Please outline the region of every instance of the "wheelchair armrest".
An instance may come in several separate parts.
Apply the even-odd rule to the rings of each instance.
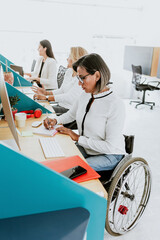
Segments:
[[[125,141],[125,147],[126,153],[131,154],[133,152],[134,140],[134,135],[128,135],[130,136],[124,135]]]

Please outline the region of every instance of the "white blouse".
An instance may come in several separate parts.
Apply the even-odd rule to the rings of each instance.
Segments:
[[[42,69],[40,80],[40,83],[44,85],[45,89],[56,89],[58,88],[57,79],[57,74],[56,63],[55,59],[48,57],[47,58]],[[34,72],[31,73],[32,77],[38,77],[41,67],[43,59],[43,57],[39,57],[39,59],[37,60]]]
[[[60,116],[56,116],[57,122],[63,124],[68,123],[76,119],[78,127],[78,130],[80,135],[78,143],[86,150],[87,154],[93,155],[106,154],[125,154],[125,144],[123,134],[123,127],[125,119],[125,108],[123,103],[121,99],[109,90],[109,91],[94,95],[94,100],[91,106],[89,111],[86,116],[84,123],[84,133],[81,137],[82,129],[82,124],[83,118],[85,114],[86,107],[92,95],[88,93],[83,93],[78,100],[70,110],[66,113]],[[101,96],[103,98],[97,98]]]
[[[60,88],[52,91],[56,102],[58,102],[60,106],[64,107],[65,108],[70,109],[75,101],[77,100],[82,93],[83,91],[81,87],[82,86],[79,86],[77,77],[75,75],[74,77],[72,76],[73,72],[72,68],[68,68],[70,69],[67,69],[66,73],[65,73],[63,82]]]

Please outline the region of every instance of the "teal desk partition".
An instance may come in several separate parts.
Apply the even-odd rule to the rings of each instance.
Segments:
[[[4,63],[5,65],[6,63],[6,59],[7,61],[7,63],[10,68],[10,64],[15,64],[8,59],[2,55],[0,53],[0,61]]]
[[[9,67],[8,66],[8,71],[13,73],[14,77],[14,84],[12,84],[16,87],[20,86],[21,83],[21,86],[27,86],[25,87],[32,86],[32,84],[20,75],[14,71],[14,70]],[[0,62],[0,63],[2,66],[4,73],[6,70],[6,64],[1,61]],[[19,82],[18,80],[19,77]],[[20,80],[20,85],[19,83]]]
[[[18,112],[26,110],[34,110],[38,108],[40,108],[41,109],[43,113],[53,113],[41,105],[37,102],[32,99],[17,89],[6,82],[6,86],[8,94],[8,96],[15,96],[17,94],[20,99],[20,101],[18,101],[18,102],[15,106],[18,110]],[[1,100],[0,98],[0,102],[1,104]]]
[[[0,143],[0,150],[1,154],[0,161],[0,219],[33,214],[72,208],[82,207],[88,210],[90,214],[90,218],[87,230],[87,240],[103,240],[104,236],[104,231],[106,212],[107,202],[104,198],[81,186],[73,181],[50,169],[41,164],[34,161],[21,154],[10,149]]]
[[[87,210],[81,207],[79,208],[74,208],[56,211],[27,215],[24,216],[0,219],[0,236],[2,240],[63,240],[83,240],[86,232],[90,214]]]

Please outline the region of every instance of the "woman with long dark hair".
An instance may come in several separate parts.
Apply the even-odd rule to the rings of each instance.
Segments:
[[[47,40],[44,40],[40,41],[38,49],[40,57],[39,58],[36,63],[35,70],[31,74],[27,74],[30,78],[27,80],[32,81],[36,81],[39,86],[43,85],[45,89],[57,89],[57,85],[56,68],[56,63],[54,55],[52,49],[51,43]]]
[[[72,106],[73,104],[80,95],[82,93],[82,89],[78,84],[77,78],[76,76],[76,72],[73,70],[72,65],[75,62],[81,57],[89,53],[82,47],[71,47],[69,56],[67,59],[68,64],[68,68],[65,74],[64,79],[62,85],[59,89],[51,91],[46,91],[45,89],[37,87],[38,86],[33,86],[32,89],[36,94],[34,96],[35,99],[45,100],[58,102],[58,105],[53,107],[54,110],[58,115],[68,111]]]

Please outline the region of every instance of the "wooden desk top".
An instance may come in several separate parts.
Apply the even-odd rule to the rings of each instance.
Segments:
[[[34,160],[39,162],[44,161],[46,160],[44,156],[43,152],[38,139],[39,139],[40,135],[33,134],[35,135],[28,137],[23,137],[19,135],[19,140],[21,149],[21,153]],[[55,137],[58,141],[64,152],[66,157],[72,156],[74,155],[78,155],[85,161],[86,161],[72,140],[69,136],[60,134],[56,134]],[[81,183],[80,184],[85,187],[95,192],[103,192],[106,199],[107,199],[107,193],[106,191],[98,179],[96,180],[92,180]],[[1,119],[0,124],[0,140],[11,139],[13,139],[13,137],[6,121]],[[44,113],[39,119],[31,118],[26,120],[26,124],[25,128],[18,128],[19,131],[32,131],[32,122],[37,121],[35,120],[42,121],[47,117]],[[50,107],[49,103],[45,102],[46,107],[50,110],[51,110],[51,105]],[[55,114],[50,115],[53,117],[54,115]],[[57,159],[55,158],[54,158],[50,160]]]

